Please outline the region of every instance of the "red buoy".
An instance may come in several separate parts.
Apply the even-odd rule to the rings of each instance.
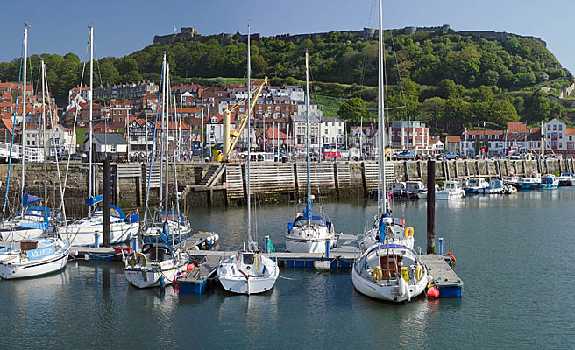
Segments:
[[[428,289],[427,293],[427,297],[431,299],[439,298],[440,294],[440,292],[438,288],[436,287],[432,287]]]
[[[186,269],[188,272],[192,271],[196,268],[196,264],[192,262],[192,263],[187,264]]]

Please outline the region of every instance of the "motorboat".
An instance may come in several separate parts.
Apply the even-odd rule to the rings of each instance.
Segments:
[[[426,198],[427,194],[427,189],[423,183],[422,181],[407,181],[406,184],[406,189],[407,197],[411,199],[421,199]]]
[[[486,188],[484,193],[489,194],[501,194],[505,192],[505,188],[506,186],[501,178],[492,178],[489,182],[489,186]]]
[[[423,293],[431,279],[427,267],[419,259],[413,250],[399,244],[376,243],[368,249],[352,264],[352,283],[357,291],[369,297],[396,303],[409,302]]]
[[[392,185],[392,189],[393,197],[396,198],[403,198],[407,196],[407,193],[406,182],[397,182]]]
[[[471,178],[469,179],[468,179],[465,187],[464,188],[466,194],[481,194],[485,193],[485,190],[489,187],[489,183],[483,178]]]
[[[464,198],[466,193],[461,187],[460,182],[449,180],[444,182],[444,188],[441,190],[436,192],[436,200],[451,200]]]
[[[19,242],[13,247],[9,255],[5,255],[0,262],[0,277],[4,279],[14,279],[40,276],[59,271],[65,268],[68,259],[69,245],[59,238],[45,238],[37,240],[23,240]]]
[[[533,190],[538,189],[541,187],[541,177],[536,175],[534,175],[530,177],[521,177],[518,182],[518,186],[520,190],[525,191]]]
[[[559,178],[552,174],[547,174],[541,177],[541,189],[546,190],[548,190],[557,189],[559,185]]]
[[[573,186],[575,183],[575,177],[573,173],[569,172],[564,172],[558,177],[559,185],[560,186]]]

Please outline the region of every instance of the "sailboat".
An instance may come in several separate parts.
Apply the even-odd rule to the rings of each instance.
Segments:
[[[48,207],[37,205],[43,202],[41,198],[29,194],[25,192],[26,170],[26,135],[25,131],[26,125],[26,102],[27,80],[28,44],[28,26],[26,25],[24,29],[23,52],[24,50],[23,64],[22,103],[22,128],[21,149],[20,154],[22,165],[20,194],[21,208],[19,215],[7,220],[2,220],[0,227],[0,238],[4,241],[16,242],[21,240],[38,238],[44,234],[50,225],[50,219],[51,213]],[[12,163],[12,158],[10,157],[9,171],[7,175],[4,203],[3,207],[6,209],[10,187],[10,182]],[[14,130],[12,130],[12,138],[14,138]]]
[[[69,245],[59,238],[46,238],[38,239],[41,234],[46,232],[50,225],[50,209],[44,206],[34,205],[42,202],[41,198],[24,193],[22,185],[22,214],[15,227],[10,228],[10,232],[3,231],[2,236],[8,233],[12,239],[10,245],[0,252],[0,277],[4,279],[13,279],[39,276],[62,270],[67,264]],[[45,97],[45,65],[42,60],[41,64],[42,72],[42,114],[45,121],[45,108],[46,104]],[[27,39],[27,27],[25,33],[25,42]],[[24,88],[26,85],[26,79],[24,79]],[[41,232],[37,235],[31,232]],[[23,180],[25,175],[23,170]],[[23,157],[23,166],[25,161]],[[25,124],[25,117],[23,123]]]
[[[413,229],[403,231],[398,229],[398,225],[388,210],[387,201],[385,175],[385,118],[383,76],[383,25],[382,0],[379,0],[379,7],[379,129],[379,174],[378,205],[379,219],[374,223],[374,227],[367,232],[366,236],[373,241],[353,264],[352,269],[352,282],[355,289],[366,296],[392,302],[400,302],[409,301],[422,293],[430,280],[426,266],[422,264],[413,249]],[[370,243],[368,240],[363,243]]]
[[[176,220],[168,214],[168,180],[169,176],[168,159],[168,137],[165,124],[168,118],[169,102],[169,68],[165,53],[162,68],[162,98],[161,117],[162,133],[160,143],[161,147],[160,158],[161,172],[164,183],[160,185],[160,211],[149,223],[147,219],[148,212],[149,188],[146,197],[146,217],[144,221],[144,236],[153,237],[152,242],[148,241],[139,252],[137,251],[124,258],[125,267],[124,272],[126,278],[130,284],[138,288],[148,288],[172,284],[178,276],[186,269],[188,258],[182,248],[182,240],[175,244],[175,237],[187,234],[192,230],[180,218],[178,199],[176,194]],[[175,187],[177,187],[177,176],[175,172],[175,165],[173,163]],[[165,184],[165,194],[161,189]],[[156,144],[154,136],[154,149]],[[153,168],[153,159],[151,165]]]
[[[246,295],[262,293],[272,289],[279,275],[279,268],[276,262],[261,253],[257,250],[257,243],[252,240],[251,231],[251,198],[250,177],[251,155],[252,138],[251,137],[251,116],[252,112],[251,99],[251,32],[248,25],[247,82],[248,101],[247,122],[247,136],[248,152],[246,170],[247,184],[246,182],[247,196],[248,218],[247,232],[248,234],[248,245],[247,250],[244,244],[244,249],[225,259],[217,268],[217,275],[220,282],[225,290],[233,293]]]
[[[288,230],[285,237],[286,241],[286,251],[290,252],[319,253],[326,253],[326,250],[332,247],[336,241],[334,225],[329,219],[321,215],[314,215],[312,211],[313,199],[311,191],[310,168],[310,127],[309,102],[310,98],[309,87],[309,54],[306,49],[305,59],[306,57],[306,143],[307,191],[307,202],[303,213],[298,213],[295,219],[292,223],[288,223]]]
[[[61,238],[65,240],[72,246],[99,246],[103,241],[103,212],[99,205],[103,199],[103,195],[96,195],[94,190],[95,180],[95,175],[93,171],[93,145],[92,141],[93,135],[93,99],[94,31],[94,27],[89,27],[90,58],[89,77],[89,139],[88,137],[89,147],[88,156],[89,160],[88,183],[88,198],[85,200],[88,207],[88,217],[70,223],[66,223],[58,228],[58,232]],[[138,233],[139,223],[139,219],[137,214],[126,216],[118,206],[111,205],[112,212],[110,220],[110,244],[116,244],[124,242],[129,240]]]
[[[172,106],[174,126],[176,124],[177,114],[175,99],[169,97],[172,96],[169,66],[166,54],[164,54],[163,63],[162,111],[160,123],[161,134],[160,137],[160,173],[163,180],[164,187],[160,186],[160,203],[163,207],[153,214],[148,223],[148,210],[146,209],[146,217],[144,221],[145,228],[142,234],[143,241],[146,243],[153,243],[166,231],[167,239],[166,243],[174,245],[189,237],[193,232],[188,219],[180,212],[179,197],[177,190],[178,186],[177,169],[175,165],[176,160],[179,153],[179,145],[178,136],[174,135],[173,139],[177,142],[177,147],[173,147],[172,158],[173,182],[175,190],[175,208],[169,211],[169,179],[170,175],[169,166],[169,118],[170,104]],[[149,187],[146,196],[146,208],[149,199]],[[153,158],[150,167],[154,167]],[[156,143],[155,138],[156,134],[154,136],[154,146]]]

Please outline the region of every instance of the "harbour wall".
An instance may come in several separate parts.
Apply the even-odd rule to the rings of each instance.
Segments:
[[[168,192],[169,203],[173,203],[178,192],[183,208],[213,206],[242,205],[246,198],[247,172],[244,164],[194,163],[177,163],[177,192],[172,168],[170,170]],[[26,168],[26,192],[46,198],[49,206],[56,208],[60,206],[60,185],[66,189],[64,198],[69,216],[82,216],[86,210],[84,201],[88,194],[88,164],[71,163],[67,171],[65,164],[45,163],[27,163]],[[332,162],[312,163],[310,167],[311,190],[315,195],[339,198],[364,198],[377,188],[379,172],[377,162],[372,161],[356,162]],[[575,172],[575,165],[573,159],[538,159],[534,160],[462,160],[436,161],[436,179],[440,181],[473,177],[485,177],[528,176],[535,173]],[[259,201],[278,201],[303,199],[307,190],[307,175],[306,164],[302,162],[284,163],[254,163],[250,170],[250,185],[253,196]],[[150,205],[157,205],[160,189],[159,166],[150,171],[145,164],[129,163],[112,165],[112,198],[123,208],[128,210],[143,207],[147,198]],[[425,183],[427,178],[427,161],[395,161],[387,163],[386,176],[388,186],[397,181],[421,180]],[[21,179],[21,164],[13,164],[10,179],[9,203],[14,207],[18,203]],[[97,163],[94,167],[96,193],[102,193],[102,165]],[[3,199],[7,183],[8,164],[0,164],[0,173]]]

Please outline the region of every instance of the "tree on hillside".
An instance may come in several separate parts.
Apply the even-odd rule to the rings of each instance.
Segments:
[[[525,106],[526,116],[525,120],[529,123],[537,123],[545,120],[549,118],[551,114],[551,105],[549,100],[545,93],[540,90],[535,92],[525,100]]]
[[[359,98],[353,98],[349,99],[342,103],[338,111],[338,115],[342,118],[348,121],[355,122],[360,122],[363,117],[364,121],[369,119],[369,114],[366,103],[363,99]]]

